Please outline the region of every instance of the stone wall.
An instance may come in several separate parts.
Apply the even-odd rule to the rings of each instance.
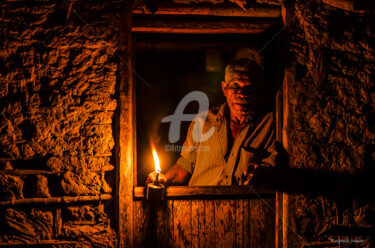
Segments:
[[[114,141],[113,126],[114,112],[117,106],[115,92],[117,63],[115,54],[117,49],[119,14],[118,1],[1,1],[0,6],[0,168],[0,200],[3,204],[0,210],[0,243],[20,242],[33,243],[49,240],[58,240],[86,242],[88,247],[113,247],[117,243],[116,234],[105,211],[108,202],[91,201],[90,196],[101,196],[108,199],[115,185],[113,153]],[[10,206],[5,203],[13,199],[20,206]],[[45,198],[43,205],[35,203],[35,198]],[[79,201],[73,204],[64,204],[64,201]],[[61,200],[61,204],[48,204]],[[86,199],[92,202],[79,202]],[[72,198],[60,198],[67,196]]]
[[[374,123],[375,101],[375,16],[367,11],[352,12],[333,7],[318,0],[297,0],[294,11],[297,16],[289,33],[290,49],[297,61],[295,82],[288,85],[289,104],[291,104],[291,120],[288,136],[290,148],[289,155],[291,171],[295,186],[299,186],[299,194],[290,194],[289,241],[292,247],[299,247],[302,242],[328,241],[328,236],[317,235],[330,224],[359,225],[374,225],[375,221],[374,187],[372,182],[375,175],[375,134]],[[368,241],[357,243],[358,247],[370,246]],[[366,239],[366,237],[350,237],[356,239]],[[351,239],[344,235],[341,239]],[[291,186],[288,191],[294,193]]]
[[[79,242],[88,247],[114,247],[117,243],[116,234],[107,212],[115,183],[113,152],[114,142],[113,123],[115,110],[117,106],[115,92],[117,64],[116,52],[118,43],[119,1],[92,0],[88,1],[25,1],[0,1],[0,207],[0,243],[35,243],[64,241],[66,246],[75,246],[74,242]],[[297,60],[296,80],[288,85],[289,103],[292,109],[288,132],[290,169],[289,182],[290,203],[288,229],[290,247],[300,247],[302,242],[327,241],[327,236],[318,234],[329,224],[360,225],[375,225],[373,190],[375,147],[374,110],[375,106],[375,16],[365,11],[346,11],[318,0],[297,0],[294,11],[298,17],[292,22],[288,35],[290,51]],[[357,246],[371,245],[369,239]],[[98,201],[99,197],[110,201]]]

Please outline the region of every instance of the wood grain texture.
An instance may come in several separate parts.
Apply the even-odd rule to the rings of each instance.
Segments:
[[[215,209],[214,200],[205,200],[203,201],[204,205],[204,232],[204,243],[202,243],[201,247],[214,247],[216,242],[215,237]]]
[[[186,4],[162,3],[164,2],[158,3],[156,1],[156,12],[152,13],[147,9],[142,8],[138,7],[133,10],[133,14],[146,15],[152,14],[161,15],[195,15],[218,16],[248,17],[264,17],[277,18],[281,15],[279,6],[261,5],[256,6],[255,7],[245,11],[237,5],[232,3],[214,4],[216,5],[200,3],[192,5]]]
[[[201,199],[189,200],[168,200],[158,205],[149,204],[144,201],[135,201],[134,210],[134,216],[135,220],[134,225],[134,241],[135,247],[242,247],[274,247],[275,243],[275,218],[273,210],[275,203],[275,199],[217,199],[213,200],[209,199],[205,200]]]
[[[148,247],[149,244],[146,243],[148,239],[147,235],[149,231],[149,208],[145,202],[143,201],[134,201],[134,243],[133,241],[134,247],[139,248]]]
[[[0,206],[2,207],[6,206],[27,205],[39,205],[60,204],[66,204],[77,203],[86,202],[105,201],[109,200],[113,197],[109,194],[104,194],[100,195],[96,195],[68,196],[57,197],[45,198],[31,198],[17,199],[5,201],[0,201]]]
[[[199,218],[199,200],[192,200],[192,206],[191,223],[192,241],[192,248],[198,248],[199,246],[199,222],[203,220]]]
[[[193,199],[194,197],[199,198],[207,197],[211,197],[216,199],[223,198],[233,199],[235,197],[242,197],[257,198],[260,196],[263,198],[274,198],[276,192],[261,188],[250,188],[246,186],[188,186],[169,186],[166,189],[165,197],[169,199],[174,198],[189,198]],[[134,198],[144,198],[146,193],[145,187],[134,187]]]
[[[267,247],[275,247],[275,237],[276,239],[275,230],[275,223],[276,219],[275,212],[275,207],[276,209],[275,202],[276,202],[275,198],[271,199],[264,199],[264,200],[267,204],[267,206],[263,206],[265,210],[265,220],[264,218],[265,227],[266,231]]]
[[[215,200],[214,203],[214,212],[215,210],[214,216],[215,216],[214,220],[215,240],[216,241],[215,243],[216,247],[224,247],[224,238],[223,240],[224,234],[224,222],[225,220],[223,214],[224,202],[222,202],[226,200]]]
[[[157,231],[156,229],[157,235],[157,247],[173,247],[173,202],[171,199],[170,201],[166,201],[162,203],[160,207],[157,208]]]
[[[222,247],[224,248],[235,247],[235,200],[215,200],[215,231],[216,247]]]
[[[235,239],[235,247],[238,248],[243,248],[244,244],[244,219],[245,219],[243,206],[244,204],[244,200],[240,199],[239,199],[235,201],[236,206],[235,204],[236,217],[235,219],[236,223],[235,230],[236,230]]]
[[[249,199],[243,199],[243,220],[244,224],[243,225],[243,233],[244,241],[243,239],[244,247],[249,247],[250,245],[250,212]]]
[[[251,20],[241,21],[237,21],[229,20],[225,21],[201,20],[175,20],[172,22],[167,19],[163,20],[157,19],[135,19],[133,24],[132,31],[138,33],[173,33],[196,34],[255,34],[263,32],[269,30],[273,30],[279,26],[278,21],[271,20],[257,21]]]
[[[224,247],[235,247],[236,235],[236,207],[235,200],[228,200],[226,205],[225,206],[225,212],[224,212],[226,219],[224,227]]]
[[[191,247],[192,236],[191,233],[191,212],[192,214],[191,207],[191,203],[192,204],[191,200],[174,200],[173,204],[174,232],[174,247]]]
[[[120,19],[119,46],[119,56],[122,58],[119,62],[119,96],[118,113],[116,116],[116,149],[117,183],[116,181],[118,196],[118,215],[117,226],[119,242],[119,247],[133,247],[134,232],[133,223],[133,194],[134,148],[134,116],[133,107],[135,106],[134,99],[134,94],[133,73],[132,69],[133,63],[132,38],[132,0],[121,2],[121,10],[122,14]]]
[[[275,203],[274,199],[261,199],[255,200],[250,200],[250,246],[255,248],[260,247],[275,247],[275,227],[274,229],[275,221]]]

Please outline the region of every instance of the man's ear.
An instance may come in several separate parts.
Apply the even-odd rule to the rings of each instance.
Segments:
[[[224,81],[223,80],[221,84],[222,90],[225,96],[227,96],[227,89],[225,88],[226,86],[226,82]]]

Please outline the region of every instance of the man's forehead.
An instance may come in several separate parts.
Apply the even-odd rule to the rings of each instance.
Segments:
[[[231,84],[235,84],[235,83],[243,85],[249,85],[254,84],[251,80],[250,78],[246,77],[236,77],[234,78],[227,83],[227,85]]]
[[[226,85],[240,84],[241,85],[253,85],[260,84],[259,80],[255,77],[251,75],[247,74],[233,74],[231,78],[227,83],[226,81]]]
[[[255,62],[247,60],[238,60],[240,61],[235,61],[235,62],[228,65],[225,71],[225,81],[227,84],[231,82],[236,79],[237,80],[242,80],[246,81],[246,80],[252,83],[258,82],[261,74],[262,74],[262,70],[259,67]]]

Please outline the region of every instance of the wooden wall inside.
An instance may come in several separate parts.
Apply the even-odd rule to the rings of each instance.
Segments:
[[[257,198],[253,199],[242,198],[232,199],[168,199],[160,204],[151,203],[146,200],[138,200],[134,201],[134,247],[223,247],[227,248],[234,247],[275,247],[275,197],[264,199]]]

